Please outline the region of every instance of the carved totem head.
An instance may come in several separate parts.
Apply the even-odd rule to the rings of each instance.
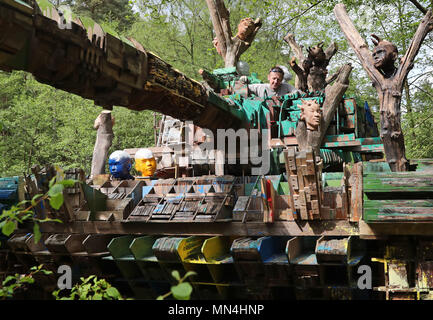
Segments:
[[[245,18],[241,20],[238,26],[238,32],[236,36],[240,39],[244,41],[249,37],[256,27],[254,21],[250,18]]]
[[[301,110],[300,120],[305,122],[308,130],[317,131],[321,121],[322,117],[322,112],[320,106],[320,104],[315,100],[307,100],[301,99],[302,103],[299,107]]]
[[[392,43],[388,41],[382,39],[376,35],[372,34],[373,39],[372,40],[375,46],[372,54],[374,61],[374,65],[376,68],[385,72],[395,69],[394,64],[398,56],[398,50],[396,46]]]
[[[323,49],[323,42],[320,42],[317,46],[311,47],[313,48],[309,47],[307,50],[308,54],[308,58],[314,65],[318,65],[319,66],[324,64],[326,60],[326,55]]]

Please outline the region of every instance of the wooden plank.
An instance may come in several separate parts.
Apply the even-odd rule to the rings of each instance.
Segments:
[[[164,221],[152,222],[134,222],[114,221],[110,222],[102,221],[77,221],[63,224],[48,222],[41,224],[41,232],[48,233],[75,233],[98,234],[110,234],[119,235],[123,234],[142,235],[197,235],[210,236],[214,235],[235,236],[282,236],[286,235],[297,236],[309,236],[326,235],[335,236],[358,235],[360,230],[356,225],[352,224],[347,221],[304,221],[300,222],[290,221],[277,221],[272,224],[266,224],[262,222],[248,222],[244,223],[238,222],[183,222],[173,223]],[[430,224],[430,234],[431,230],[433,224]],[[298,225],[301,224],[302,230]]]
[[[294,218],[298,218],[296,214],[296,210],[294,202],[294,189],[292,185],[292,177],[296,177],[290,174],[293,170],[293,168],[296,168],[296,164],[294,160],[294,152],[295,152],[293,148],[290,149],[284,151],[285,163],[287,175],[289,176],[290,181],[288,182],[290,194],[289,197],[289,202],[291,211],[294,217]],[[296,185],[297,187],[297,183],[296,181]]]
[[[350,217],[350,222],[356,222],[360,220],[362,216],[363,208],[363,167],[362,162],[358,162],[360,163],[355,163],[353,168],[349,179],[349,183],[351,187],[351,196]]]
[[[337,142],[350,141],[354,141],[358,139],[355,139],[355,134],[353,133],[351,134],[332,135],[326,135],[323,141],[326,143],[331,142]]]
[[[356,146],[350,149],[350,151],[367,153],[369,152],[373,153],[378,152],[384,152],[383,144],[370,144],[368,145],[364,145]]]
[[[338,148],[351,147],[360,146],[361,144],[361,142],[355,140],[353,141],[345,141],[329,142],[325,142],[322,146],[322,147],[327,148]]]
[[[364,208],[364,219],[366,222],[381,221],[394,221],[398,220],[403,221],[409,221],[413,220],[420,221],[433,221],[433,208],[429,207],[384,207],[380,208]]]

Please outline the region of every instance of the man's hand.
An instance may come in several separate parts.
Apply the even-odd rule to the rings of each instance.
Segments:
[[[248,83],[248,77],[244,75],[245,76],[241,76],[239,80],[243,83],[246,84]]]

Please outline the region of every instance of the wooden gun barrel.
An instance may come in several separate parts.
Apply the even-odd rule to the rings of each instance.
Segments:
[[[125,107],[132,110],[153,110],[183,120],[190,120],[196,125],[208,129],[249,127],[249,122],[245,120],[235,107],[231,105],[224,99],[207,90],[202,84],[186,76],[154,54],[144,49],[142,45],[131,38],[119,38],[103,30],[98,24],[76,18],[68,23],[62,14],[53,7],[41,8],[36,5],[32,6],[13,0],[0,0],[0,69],[5,71],[22,70],[29,72],[40,82],[94,101],[94,103],[110,110],[114,105]]]

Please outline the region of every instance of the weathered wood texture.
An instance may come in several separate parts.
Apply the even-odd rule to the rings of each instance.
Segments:
[[[91,177],[102,174],[105,174],[105,168],[106,162],[108,158],[108,151],[111,146],[114,137],[113,128],[113,124],[114,122],[110,111],[102,111],[99,115],[97,119],[95,120],[94,129],[97,129],[97,134],[93,153],[91,169]]]
[[[210,236],[214,235],[229,236],[282,236],[286,235],[301,236],[329,235],[338,236],[358,235],[358,226],[345,221],[304,221],[300,222],[290,221],[277,221],[271,224],[260,222],[211,222],[194,223],[188,222],[171,223],[169,222],[120,222],[116,221],[108,222],[75,222],[62,224],[56,223],[47,223],[41,224],[41,231],[52,233],[77,233],[100,234],[119,234],[164,235],[197,235]]]
[[[321,219],[321,200],[322,196],[321,177],[321,164],[316,163],[313,150],[311,148],[307,151],[295,152],[294,148],[284,151],[286,165],[286,169],[290,193],[290,202],[293,212],[297,211],[297,218],[300,220],[314,220]]]
[[[363,67],[372,81],[378,95],[380,106],[381,136],[384,146],[387,161],[393,171],[406,171],[408,168],[408,164],[405,154],[404,138],[401,127],[401,112],[400,108],[403,86],[409,72],[413,65],[414,60],[424,39],[433,27],[433,22],[431,10],[428,11],[422,20],[399,66],[391,77],[387,77],[379,70],[374,65],[374,60],[370,51],[367,45],[356,29],[347,13],[344,4],[337,4],[334,9],[334,13],[339,24],[349,43],[361,62]]]
[[[289,33],[284,37],[284,41],[289,44],[296,57],[292,57],[289,64],[296,75],[295,82],[295,87],[300,90],[305,92],[309,91],[314,92],[319,90],[323,90],[326,86],[337,78],[338,72],[332,76],[327,78],[327,67],[333,55],[337,52],[338,48],[335,42],[330,45],[325,51],[322,48],[323,43],[319,43],[316,47],[308,48],[308,53],[307,58],[303,52],[303,47],[297,43],[293,34]],[[295,63],[298,58],[299,64]]]
[[[407,221],[433,221],[433,176],[427,172],[406,172],[390,173],[372,173],[364,174],[364,181],[363,185],[364,197],[364,220],[368,222]]]
[[[349,85],[349,78],[352,68],[351,64],[345,64],[342,68],[335,83],[331,86],[327,86],[325,90],[325,100],[322,107],[323,113],[320,126],[317,131],[307,130],[307,129],[304,121],[299,121],[295,132],[300,150],[304,150],[308,147],[312,147],[316,155],[320,153],[320,147],[325,136],[328,128],[343,97],[343,96]]]
[[[249,48],[262,24],[260,19],[256,19],[255,21],[244,19],[241,21],[238,27],[238,34],[233,37],[230,25],[230,14],[224,4],[224,0],[206,0],[212,22],[216,36],[216,40],[214,44],[218,52],[224,60],[226,68],[231,67],[235,67],[241,55]]]

